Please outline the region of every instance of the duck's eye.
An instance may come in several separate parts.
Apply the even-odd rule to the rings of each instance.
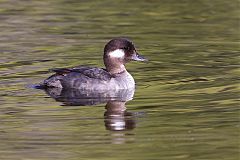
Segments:
[[[123,47],[124,50],[129,50],[131,48],[127,47]]]

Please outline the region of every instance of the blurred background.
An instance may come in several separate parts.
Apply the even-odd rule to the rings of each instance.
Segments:
[[[106,160],[117,159],[141,160],[180,159],[236,160],[240,158],[239,123],[240,118],[239,114],[239,37],[239,0],[138,0],[114,0],[91,1],[79,0],[52,0],[48,1],[26,0],[0,0],[0,159],[8,160],[13,159],[19,160],[32,159],[36,160],[63,159],[73,160],[84,159],[102,159]],[[127,68],[134,78],[137,84],[133,100],[120,103],[102,103],[94,105],[76,106],[57,101],[41,90],[30,88],[52,74],[47,70],[58,67],[70,67],[83,64],[104,67],[102,61],[103,47],[111,38],[126,37],[133,41],[139,53],[149,59],[148,63],[135,63],[127,64]],[[110,106],[118,106],[119,110],[113,110]],[[118,114],[118,119],[112,118],[112,114]]]

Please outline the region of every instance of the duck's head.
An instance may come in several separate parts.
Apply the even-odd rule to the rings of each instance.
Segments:
[[[104,55],[103,57],[106,68],[111,74],[116,74],[122,72],[126,70],[124,65],[128,62],[131,61],[148,61],[144,57],[137,53],[133,43],[129,40],[125,38],[117,38],[110,40],[105,46],[104,51]]]

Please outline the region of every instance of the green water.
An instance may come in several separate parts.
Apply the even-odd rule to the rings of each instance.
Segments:
[[[134,1],[120,0],[112,1],[108,0],[98,1],[56,0],[48,1],[0,0],[0,137],[0,159],[7,160],[44,160],[57,159],[62,160],[97,159],[110,160],[114,159],[125,160],[169,160],[173,159],[186,160],[235,160],[240,159],[240,147],[239,124],[240,120],[239,103],[239,55],[240,49],[239,38],[239,0],[154,0],[144,0]],[[137,83],[137,87],[133,100],[126,102],[125,116],[119,117],[129,125],[121,131],[114,131],[107,127],[107,123],[112,120],[106,115],[105,103],[92,106],[70,106],[56,101],[43,91],[30,88],[29,85],[36,84],[52,74],[47,69],[59,67],[71,67],[77,65],[84,64],[102,67],[102,51],[105,44],[108,40],[121,36],[128,37],[134,42],[139,52],[149,59],[149,63],[139,63],[135,62],[128,64],[127,68]]]

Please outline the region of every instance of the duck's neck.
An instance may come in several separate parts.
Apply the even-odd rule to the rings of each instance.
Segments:
[[[119,66],[114,66],[108,67],[106,66],[107,71],[112,75],[114,75],[126,72],[126,69],[124,65],[123,64]]]
[[[104,62],[106,69],[110,74],[115,75],[121,73],[126,72],[126,69],[123,63],[124,62],[122,62],[118,60],[112,59],[113,60],[106,59],[108,60],[104,60]]]

